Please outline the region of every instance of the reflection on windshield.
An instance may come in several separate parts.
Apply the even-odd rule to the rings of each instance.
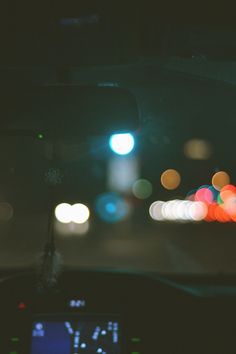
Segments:
[[[54,145],[57,159],[53,159],[53,145],[43,130],[33,137],[20,136],[0,137],[0,267],[29,266],[37,262],[47,238],[50,205],[53,204],[53,220],[56,245],[63,258],[64,265],[74,267],[109,267],[168,273],[179,272],[232,272],[236,270],[235,247],[236,198],[235,175],[235,96],[234,91],[190,78],[176,76],[172,73],[149,72],[133,69],[129,72],[116,74],[123,80],[124,86],[130,86],[138,99],[143,121],[141,128],[133,133],[134,141],[133,149],[127,150],[126,139],[124,146],[110,145],[110,136],[102,136],[73,141],[59,141]],[[139,76],[141,84],[129,84]]]

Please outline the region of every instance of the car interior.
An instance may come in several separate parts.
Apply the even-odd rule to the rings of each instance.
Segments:
[[[3,0],[0,16],[0,75],[1,79],[0,130],[0,354],[236,354],[235,318],[236,314],[236,158],[236,27],[234,11],[224,3],[211,5],[194,2],[184,5],[179,2],[98,0],[56,1]]]

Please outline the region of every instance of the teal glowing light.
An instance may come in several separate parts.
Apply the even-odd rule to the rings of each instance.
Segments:
[[[110,138],[109,143],[109,145],[112,151],[119,155],[126,155],[130,153],[133,149],[135,144],[135,141],[133,135],[130,133],[121,133],[117,134],[113,134]]]

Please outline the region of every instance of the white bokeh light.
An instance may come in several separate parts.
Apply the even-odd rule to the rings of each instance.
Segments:
[[[183,200],[172,200],[165,202],[161,201],[157,201],[152,203],[149,209],[149,213],[152,218],[157,221],[162,221],[183,222],[195,222],[204,220],[207,215],[208,210],[206,205],[202,202],[195,202]]]
[[[62,223],[70,223],[72,220],[72,206],[70,204],[66,203],[60,203],[55,209],[55,216],[58,221]]]
[[[162,212],[162,208],[165,203],[162,201],[157,201],[152,203],[149,209],[149,213],[152,219],[159,221],[163,221],[164,219]]]
[[[71,223],[82,224],[87,222],[89,218],[90,214],[90,212],[87,206],[81,203],[77,203],[73,205],[71,205],[68,203],[60,203],[55,209],[55,216],[58,221],[65,224]]]
[[[109,144],[112,151],[119,155],[126,155],[130,153],[133,150],[135,143],[133,135],[129,133],[120,133],[118,134],[114,134],[110,137]]]
[[[87,206],[83,204],[79,203],[72,205],[71,210],[71,218],[74,223],[81,224],[85,223],[89,218],[90,214],[90,212]]]
[[[200,221],[204,219],[207,215],[208,210],[206,206],[203,202],[192,202],[189,211],[190,215],[193,221]]]

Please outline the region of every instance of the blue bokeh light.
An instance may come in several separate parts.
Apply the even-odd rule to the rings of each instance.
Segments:
[[[116,212],[117,210],[117,208],[115,204],[111,202],[110,202],[105,205],[106,211],[110,214],[112,214]]]
[[[109,140],[109,145],[112,151],[119,155],[126,155],[130,153],[134,148],[135,143],[134,136],[130,133],[121,133],[117,134],[112,134]]]
[[[129,206],[125,199],[120,196],[119,194],[115,193],[105,193],[98,196],[95,203],[95,207],[96,211],[99,216],[103,221],[111,223],[115,223],[120,221],[126,218],[126,217],[129,213]]]

